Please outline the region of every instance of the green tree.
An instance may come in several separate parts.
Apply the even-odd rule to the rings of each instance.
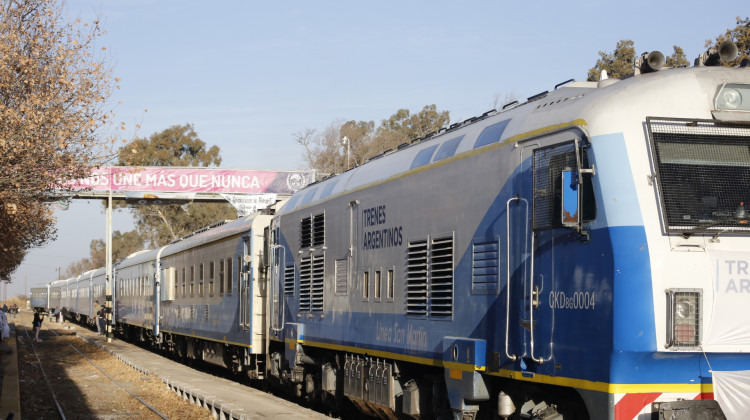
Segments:
[[[383,120],[376,130],[374,121],[358,121],[334,122],[323,130],[308,129],[295,134],[296,141],[305,148],[304,158],[308,166],[322,173],[339,173],[366,162],[369,158],[389,150],[396,149],[399,145],[424,136],[448,125],[450,119],[448,111],[439,112],[434,104],[425,106],[420,112],[413,114],[407,109],[401,109],[387,119]]]
[[[723,64],[729,66],[736,66],[744,59],[750,59],[750,18],[743,19],[738,16],[736,19],[737,24],[734,28],[730,28],[725,31],[725,33],[718,36],[713,40],[707,40],[705,46],[708,48],[727,40],[733,41],[737,46],[739,51],[739,55],[737,59]]]
[[[634,74],[634,63],[637,56],[633,40],[621,40],[617,44],[614,52],[610,53],[599,51],[600,57],[594,67],[588,70],[587,81],[599,81],[602,70],[606,70],[608,77],[613,78],[622,78]],[[682,48],[674,44],[672,56],[665,56],[665,67],[684,67],[690,65]]]
[[[380,126],[377,130],[375,137],[378,144],[382,145],[383,150],[387,150],[394,149],[401,144],[406,143],[412,140],[423,137],[448,125],[450,118],[448,111],[438,112],[436,106],[434,104],[425,106],[419,113],[411,115],[409,109],[400,109],[388,119],[382,121]]]
[[[143,236],[136,230],[127,232],[114,231],[112,235],[112,257],[115,262],[122,259],[135,252],[140,251],[145,249],[145,241]],[[93,268],[105,267],[106,261],[106,243],[104,239],[91,240],[90,248],[90,252]]]
[[[0,277],[4,279],[13,273],[31,247],[41,246],[56,236],[54,214],[44,202],[51,192],[51,186],[87,176],[91,167],[112,156],[112,138],[105,138],[102,128],[108,127],[112,114],[104,109],[112,84],[110,70],[96,45],[102,31],[97,23],[69,22],[62,17],[61,9],[55,0],[9,0],[0,4],[0,122],[0,230],[2,234],[0,249]]]
[[[199,167],[219,166],[221,162],[219,146],[208,147],[198,136],[191,124],[173,126],[148,138],[136,138],[119,149],[119,166],[166,166]],[[136,221],[136,225],[144,241],[150,242],[151,246],[161,246],[192,232],[221,220],[236,218],[236,211],[229,203],[191,203],[187,206],[174,204],[160,205],[135,205],[131,210]]]
[[[673,55],[666,57],[666,67],[670,68],[685,67],[690,66],[690,62],[687,58],[682,48],[674,44],[673,49]]]
[[[614,52],[610,53],[599,51],[600,57],[594,67],[589,70],[587,78],[588,81],[599,81],[601,71],[605,70],[610,78],[620,78],[633,73],[632,67],[636,55],[633,40],[620,40],[617,44]]]

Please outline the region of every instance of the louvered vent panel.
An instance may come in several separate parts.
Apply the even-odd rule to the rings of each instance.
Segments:
[[[348,294],[348,275],[349,267],[348,258],[343,259],[335,260],[335,294],[340,295],[344,295]]]
[[[325,234],[325,221],[324,214],[318,214],[313,217],[312,228],[312,245],[315,246],[324,245]]]
[[[299,306],[299,310],[302,312],[308,312],[311,310],[312,288],[312,261],[310,257],[300,259],[299,274],[300,281],[299,286],[300,295]]]
[[[312,242],[312,221],[310,216],[301,220],[300,229],[300,248],[307,248],[311,246]]]
[[[293,295],[294,293],[295,279],[295,275],[294,264],[284,267],[284,295]]]
[[[453,237],[439,238],[432,240],[430,264],[430,316],[452,316],[453,310]]]
[[[407,252],[407,315],[426,315],[427,311],[427,265],[428,257],[426,240],[409,242]]]
[[[312,267],[311,294],[312,311],[318,312],[323,311],[324,301],[324,255],[319,255],[314,257]]]

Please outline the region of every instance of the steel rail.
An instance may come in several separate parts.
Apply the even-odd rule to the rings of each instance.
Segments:
[[[78,353],[85,359],[93,366],[97,369],[104,375],[113,383],[125,391],[154,413],[161,418],[165,420],[169,420],[169,418],[164,415],[160,412],[154,407],[149,404],[132,392],[126,387],[116,380],[107,373],[92,360],[84,354],[78,349],[70,343],[67,343],[70,347]],[[48,326],[47,328],[54,334],[59,337],[61,336],[58,333]]]

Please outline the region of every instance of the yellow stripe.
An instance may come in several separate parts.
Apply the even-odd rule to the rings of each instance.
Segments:
[[[652,393],[656,392],[665,393],[713,393],[713,388],[712,384],[615,384],[604,382],[598,382],[572,378],[533,374],[533,376],[523,376],[522,372],[506,370],[502,370],[498,372],[487,372],[488,375],[509,378],[516,380],[552,385],[609,393],[614,394],[639,393]]]
[[[518,142],[522,140],[540,136],[545,134],[549,134],[555,132],[574,127],[580,127],[587,126],[586,120],[581,119],[577,119],[569,122],[557,124],[544,127],[534,130],[509,137],[502,142],[501,145],[505,145]]]
[[[446,361],[442,363],[445,368],[471,372],[474,371],[485,371],[485,366],[480,366],[471,364],[452,362],[448,362]]]
[[[424,365],[446,368],[453,371],[480,371],[490,376],[506,378],[522,381],[588,390],[614,394],[637,393],[651,393],[655,392],[668,393],[713,393],[713,384],[614,384],[573,378],[534,374],[525,377],[520,371],[502,370],[495,372],[487,371],[485,366],[477,366],[469,364],[444,361],[405,355],[395,353],[334,344],[322,343],[303,340],[287,340],[300,344],[340,351],[402,361]],[[449,372],[449,374],[457,374],[454,372]]]

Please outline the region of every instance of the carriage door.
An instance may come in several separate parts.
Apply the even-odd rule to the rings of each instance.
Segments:
[[[280,240],[280,235],[279,218],[274,218],[271,223],[270,232],[270,255],[271,261],[270,286],[267,296],[268,306],[269,334],[278,338],[283,327],[284,319],[283,320],[284,278],[288,276],[292,279],[292,286],[294,278],[294,267],[286,268],[284,263],[285,249],[279,244]]]
[[[250,326],[251,300],[249,283],[253,268],[252,259],[253,251],[250,237],[244,235],[243,240],[243,250],[241,259],[238,263],[239,277],[239,282],[238,286],[240,313],[240,323],[244,331],[249,330]],[[250,231],[252,236],[253,230]]]

